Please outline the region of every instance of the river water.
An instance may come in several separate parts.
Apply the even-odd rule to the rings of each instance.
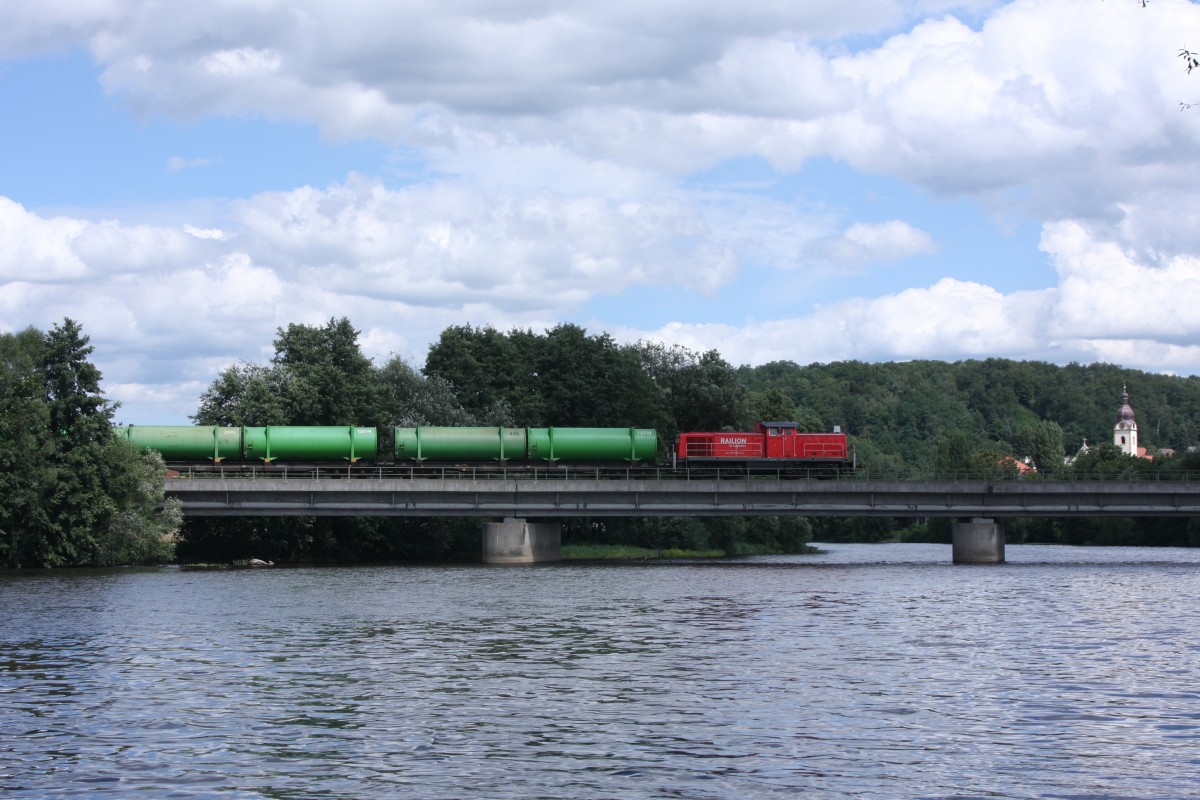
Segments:
[[[1200,550],[1008,546],[1005,565],[953,566],[946,545],[824,545],[824,554],[729,561],[592,565],[300,568],[204,572],[173,568],[0,574],[0,798],[119,798],[1179,798],[1200,796]]]

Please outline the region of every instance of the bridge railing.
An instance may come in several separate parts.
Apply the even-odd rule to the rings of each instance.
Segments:
[[[606,466],[400,465],[224,465],[168,464],[167,479],[208,480],[330,480],[353,479],[369,480],[568,481],[608,480],[664,481],[693,480],[750,481],[809,480],[832,481],[941,481],[946,482],[1045,481],[1200,482],[1200,471],[1164,470],[1149,472],[1133,471],[1117,474],[1064,472],[1047,476],[1028,474],[1021,476],[1002,470],[931,471],[916,469],[873,470],[861,467],[854,472],[836,472],[827,468],[799,469],[793,467],[775,470],[757,468],[750,474],[741,468],[674,469],[656,466]]]

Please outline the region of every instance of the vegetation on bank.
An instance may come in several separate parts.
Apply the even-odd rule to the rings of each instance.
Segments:
[[[707,559],[724,558],[730,555],[723,550],[714,549],[706,550],[688,550],[676,548],[660,549],[653,549],[628,545],[609,545],[581,544],[563,546],[561,553],[563,561],[621,561],[675,559]]]
[[[736,369],[717,354],[652,343],[622,345],[569,324],[541,332],[457,326],[445,329],[419,368],[395,356],[378,366],[365,357],[349,319],[332,319],[325,326],[291,325],[279,330],[269,363],[231,365],[201,394],[194,420],[198,425],[370,425],[387,437],[394,426],[431,425],[634,426],[658,429],[664,448],[680,430],[742,430],[759,420],[798,420],[804,430],[823,431],[839,425],[849,434],[861,468],[877,475],[1004,474],[1028,457],[1038,471],[1025,480],[1065,477],[1153,478],[1200,470],[1200,457],[1186,449],[1200,441],[1200,378],[1154,375],[1103,364],[1086,366],[1004,361],[796,364],[787,361]],[[181,526],[177,508],[154,514],[161,501],[161,461],[132,452],[110,432],[114,408],[100,395],[98,371],[86,360],[92,349],[76,324],[68,320],[48,333],[29,330],[0,337],[0,565],[42,566],[157,562],[175,556],[179,561],[229,563],[254,556],[280,563],[477,559],[479,522],[461,519],[191,519]],[[805,552],[809,541],[949,541],[948,521],[909,519],[577,519],[564,522],[563,547],[639,548],[643,551],[730,554]],[[1017,520],[1006,523],[1009,542],[1200,545],[1193,520]],[[1143,443],[1155,460],[1131,459],[1109,444],[1122,386],[1129,385]]]
[[[114,407],[101,396],[99,371],[88,361],[92,348],[76,323],[69,319],[45,333],[30,328],[15,334],[0,334],[0,567],[40,567],[161,563],[173,559],[173,535],[182,520],[177,504],[163,503],[163,461],[155,454],[139,453],[115,435],[112,425]]]

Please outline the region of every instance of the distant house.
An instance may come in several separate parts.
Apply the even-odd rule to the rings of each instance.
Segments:
[[[1024,460],[1019,460],[1011,456],[1004,456],[999,459],[1000,466],[1007,468],[1015,467],[1019,476],[1023,477],[1028,474],[1037,472],[1036,468],[1032,463],[1031,458],[1027,456]]]
[[[1072,465],[1078,458],[1090,452],[1090,448],[1085,438],[1082,443],[1081,447],[1079,449],[1074,455],[1066,456],[1064,458],[1064,465]]]

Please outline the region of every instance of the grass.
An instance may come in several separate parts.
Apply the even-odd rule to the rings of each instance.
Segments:
[[[621,560],[654,559],[709,558],[722,558],[728,555],[724,550],[717,549],[701,550],[687,550],[674,548],[664,549],[645,548],[626,545],[569,544],[561,546],[561,556],[564,561],[579,560]]]

